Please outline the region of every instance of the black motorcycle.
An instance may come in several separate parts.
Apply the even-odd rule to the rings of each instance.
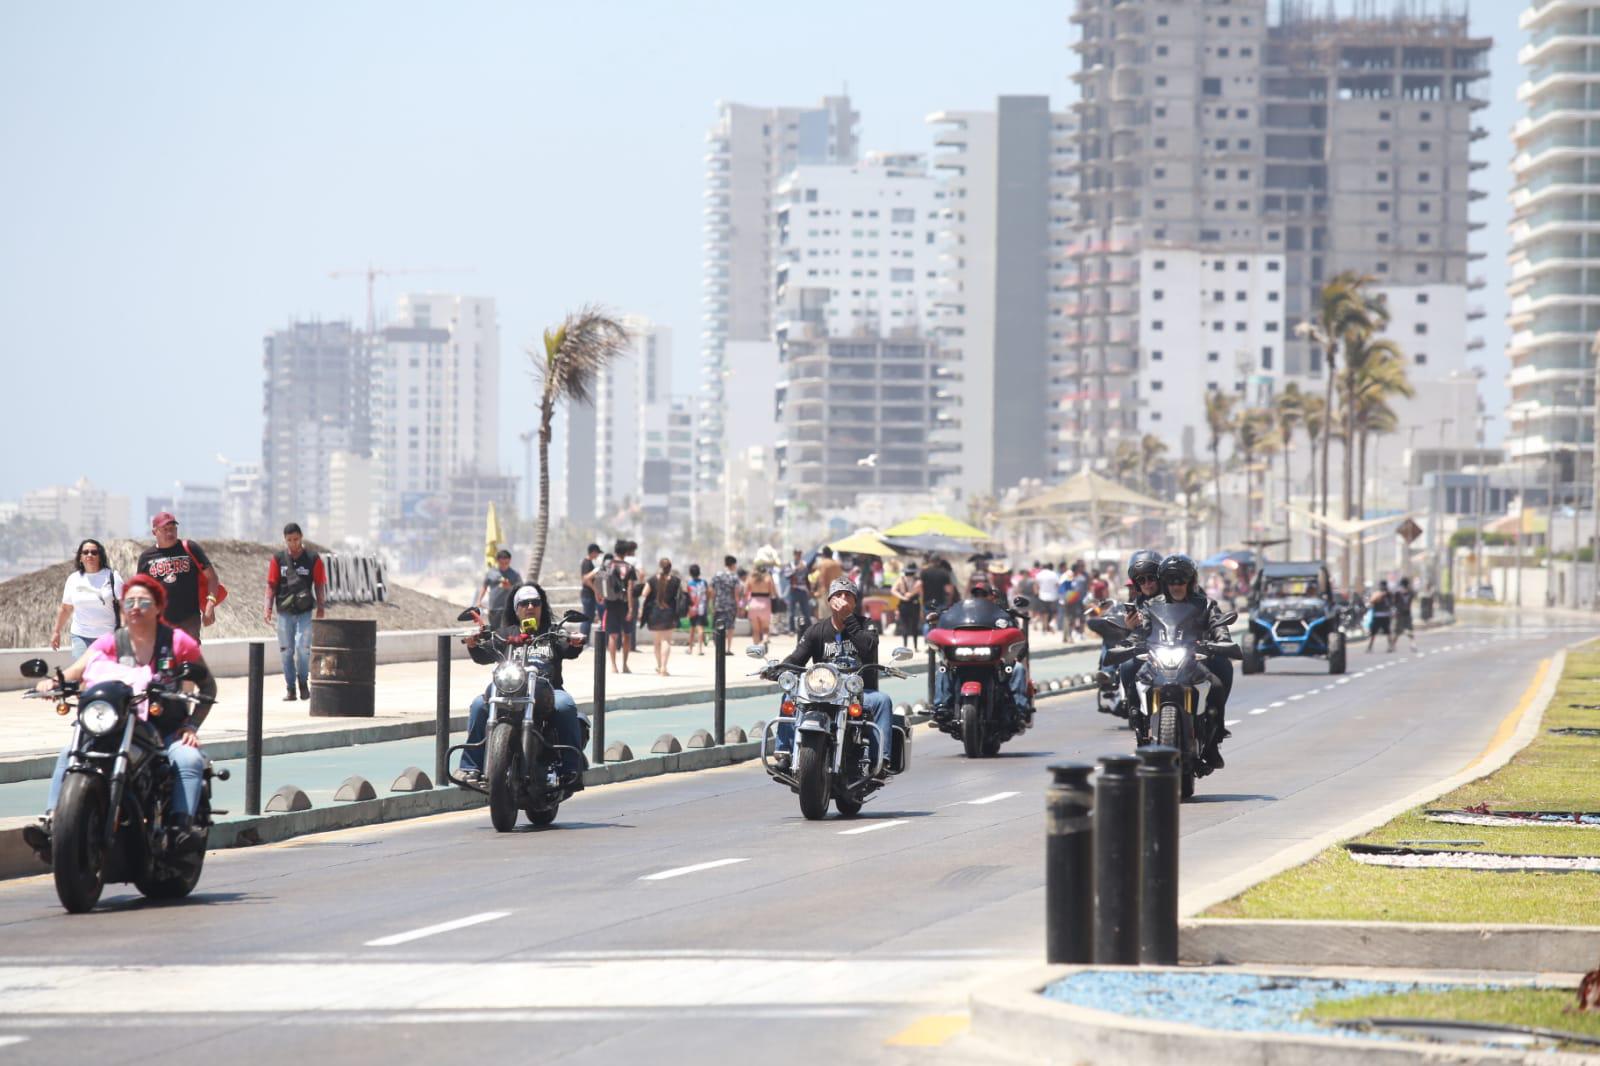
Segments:
[[[1113,646],[1125,639],[1134,626],[1133,618],[1137,610],[1132,604],[1111,600],[1105,600],[1089,608],[1086,626],[1102,639],[1103,650],[1102,661]],[[1100,669],[1095,676],[1097,687],[1097,711],[1128,720],[1132,712],[1125,700],[1118,673],[1115,669]]]
[[[561,803],[573,795],[587,765],[586,753],[591,729],[586,716],[580,715],[581,747],[577,749],[579,770],[562,771],[562,752],[574,750],[560,743],[554,715],[554,689],[548,678],[562,648],[583,646],[584,635],[566,627],[585,621],[582,613],[568,610],[559,624],[542,633],[530,631],[538,623],[524,623],[530,630],[501,638],[486,626],[478,631],[478,640],[491,644],[499,659],[493,671],[486,739],[476,745],[463,744],[450,747],[450,754],[480,744],[485,750],[483,784],[446,773],[453,785],[487,794],[491,822],[498,832],[509,832],[516,826],[519,808],[534,826],[547,826],[555,820]],[[457,620],[475,621],[479,615],[468,609]]]
[[[1129,643],[1120,644],[1108,653],[1108,664],[1136,658],[1144,662],[1137,673],[1138,706],[1131,716],[1141,745],[1152,743],[1176,748],[1181,754],[1182,796],[1185,800],[1193,797],[1196,778],[1211,771],[1200,759],[1200,753],[1222,734],[1223,720],[1206,705],[1211,686],[1220,683],[1201,658],[1217,654],[1239,659],[1242,650],[1233,641],[1215,642],[1207,640],[1206,610],[1197,604],[1148,602],[1142,610],[1149,619],[1148,636],[1141,640],[1136,633]],[[1230,626],[1238,617],[1233,611],[1223,615],[1220,623]]]
[[[51,853],[54,882],[60,903],[71,913],[86,913],[97,904],[106,882],[132,882],[145,897],[161,900],[182,899],[194,889],[201,875],[212,814],[210,799],[212,777],[227,781],[229,771],[205,768],[198,808],[180,840],[169,807],[177,776],[165,754],[165,743],[155,725],[137,714],[137,704],[147,699],[150,716],[178,712],[172,704],[203,705],[214,701],[181,690],[189,667],[168,662],[159,663],[154,678],[142,692],[121,681],[102,681],[83,689],[80,683],[66,681],[58,670],[56,690],[45,693],[29,691],[24,698],[51,699],[62,716],[77,710],[66,773],[52,819]],[[42,679],[49,671],[44,659],[31,659],[21,666],[23,676]]]
[[[810,821],[824,818],[831,798],[841,815],[857,815],[867,799],[910,766],[911,732],[904,715],[893,714],[891,751],[873,759],[875,724],[865,713],[861,697],[865,689],[864,672],[877,671],[879,676],[906,677],[904,672],[891,666],[864,664],[848,653],[825,662],[801,666],[773,659],[753,675],[778,679],[783,691],[779,718],[768,723],[761,739],[761,760],[766,773],[798,794],[802,815]],[[774,757],[777,731],[782,723],[794,726],[793,765],[783,766]],[[749,657],[760,659],[766,655],[766,645],[755,644],[746,650]],[[896,663],[911,659],[910,649],[896,648],[891,656]]]

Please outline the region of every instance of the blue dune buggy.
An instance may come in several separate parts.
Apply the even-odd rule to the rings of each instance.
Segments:
[[[1262,563],[1250,590],[1249,629],[1242,641],[1244,675],[1264,672],[1266,659],[1274,657],[1326,657],[1330,675],[1346,673],[1346,637],[1341,625],[1341,611],[1333,604],[1331,584],[1325,562]]]

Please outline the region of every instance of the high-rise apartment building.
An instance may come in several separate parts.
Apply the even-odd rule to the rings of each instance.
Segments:
[[[1052,303],[1058,253],[1073,205],[1064,191],[1073,172],[1066,166],[1075,149],[1069,116],[1051,112],[1045,96],[1001,96],[994,111],[940,111],[927,120],[936,127],[934,164],[945,176],[946,195],[941,218],[942,292],[938,332],[948,388],[961,404],[945,436],[959,445],[958,487],[967,495],[993,492],[1054,471],[1063,385],[1056,381],[1053,365],[1065,340]]]
[[[329,459],[336,451],[367,455],[372,447],[370,393],[372,386],[367,349],[362,335],[347,321],[323,322],[291,322],[287,328],[268,334],[263,341],[264,394],[263,405],[264,422],[261,467],[265,526],[279,528],[288,521],[313,522],[312,516],[325,514],[330,506]]]
[[[1322,4],[1281,0],[1270,23],[1267,0],[1077,0],[1076,217],[1061,273],[1067,344],[1062,373],[1073,380],[1064,430],[1088,460],[1108,455],[1119,440],[1154,432],[1178,455],[1196,453],[1205,437],[1203,391],[1230,388],[1259,403],[1290,380],[1320,392],[1323,353],[1295,332],[1315,311],[1319,287],[1344,269],[1371,275],[1395,318],[1387,334],[1404,348],[1417,400],[1395,404],[1402,428],[1436,423],[1474,387],[1465,360],[1483,342],[1469,336],[1471,321],[1483,315],[1470,301],[1471,223],[1471,143],[1486,134],[1474,124],[1491,41],[1470,34],[1466,16],[1398,5],[1392,14],[1325,15]],[[1470,444],[1475,426],[1454,424],[1446,436]]]
[[[1595,338],[1600,329],[1600,81],[1600,0],[1532,0],[1519,22],[1530,38],[1519,54],[1525,77],[1518,94],[1525,115],[1514,126],[1511,282],[1509,403],[1506,442],[1510,455],[1556,464],[1557,499],[1572,492],[1580,497],[1593,476],[1595,429]]]
[[[723,485],[727,457],[753,445],[770,445],[770,438],[744,439],[756,426],[743,422],[730,427],[730,410],[770,409],[776,377],[776,350],[772,343],[776,224],[773,199],[776,183],[798,164],[851,163],[857,158],[856,126],[858,119],[847,96],[825,97],[817,107],[765,107],[719,102],[717,119],[707,133],[705,212],[704,306],[695,465],[695,507],[707,502]],[[715,506],[719,518],[726,499]]]
[[[137,516],[130,528],[130,502],[128,496],[109,493],[105,489],[92,485],[85,476],[70,486],[53,486],[24,493],[17,511],[22,517],[36,521],[60,523],[67,537],[76,540],[94,538],[103,541],[134,535],[143,536],[148,527],[149,515]]]
[[[949,471],[933,452],[932,434],[948,404],[933,373],[937,349],[933,337],[938,316],[940,253],[937,237],[945,191],[929,173],[925,156],[912,153],[874,153],[854,165],[801,165],[780,181],[776,191],[775,337],[779,346],[780,376],[776,396],[780,507],[789,498],[829,507],[864,491],[923,491]]]

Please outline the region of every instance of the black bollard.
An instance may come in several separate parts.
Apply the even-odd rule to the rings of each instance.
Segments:
[[[1095,783],[1093,820],[1094,852],[1094,962],[1098,964],[1133,965],[1139,962],[1139,888],[1140,791],[1137,770],[1139,760],[1133,755],[1101,756],[1100,771]]]
[[[438,635],[436,645],[436,727],[435,750],[435,780],[442,788],[448,781],[451,701],[450,694],[450,668],[452,649],[450,635]]]
[[[609,640],[601,628],[599,641],[593,644],[593,685],[592,756],[589,763],[597,766],[605,762],[605,697],[606,675],[606,647]]]
[[[248,647],[246,782],[245,780],[245,814],[253,816],[261,814],[261,782],[263,731],[264,643],[251,641]]]
[[[1093,794],[1089,781],[1093,766],[1079,763],[1058,763],[1048,767],[1054,778],[1046,794],[1047,815],[1046,886],[1046,951],[1049,964],[1093,962]]]
[[[727,646],[727,631],[718,627],[713,634],[715,660],[714,671],[714,724],[712,732],[712,744],[721,744],[726,732],[725,709],[726,685],[726,673],[725,650]]]
[[[1153,745],[1137,749],[1141,764],[1137,772],[1142,800],[1140,905],[1139,910],[1139,963],[1147,965],[1176,966],[1178,959],[1178,883],[1180,784],[1180,754],[1175,748]]]

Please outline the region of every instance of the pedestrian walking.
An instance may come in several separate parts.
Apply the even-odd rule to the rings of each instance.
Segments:
[[[93,539],[85,539],[79,544],[75,557],[75,571],[67,576],[59,609],[49,642],[52,649],[60,649],[63,628],[70,618],[69,641],[74,661],[81,657],[98,638],[120,626],[120,602],[123,584],[122,578],[111,568],[106,551],[101,543]]]
[[[302,528],[292,521],[283,528],[285,550],[274,553],[269,563],[263,620],[274,625],[274,608],[277,612],[276,629],[286,687],[285,702],[311,699],[308,683],[313,616],[318,619],[325,618],[327,579],[325,566],[318,553],[304,546]]]
[[[710,597],[709,584],[701,577],[701,567],[697,564],[691,564],[688,570],[689,578],[686,587],[689,600],[689,618],[690,624],[689,653],[704,655],[706,644],[706,630]]]
[[[652,635],[657,666],[655,671],[662,676],[669,676],[667,667],[672,644],[672,633],[677,627],[680,616],[679,599],[682,588],[682,580],[672,573],[671,559],[664,558],[659,561],[658,572],[649,579],[644,598],[645,621]]]
[[[827,591],[831,586],[833,581],[844,574],[843,566],[835,559],[831,548],[824,546],[820,551],[816,560],[811,569],[810,582],[813,603],[818,605],[818,609],[825,604],[828,597]]]
[[[746,614],[751,626],[751,643],[766,644],[770,630],[773,612],[773,602],[776,597],[777,587],[765,563],[757,563],[754,570],[747,579],[744,586],[746,609]]]
[[[478,590],[477,596],[473,604],[474,609],[486,612],[489,618],[498,619],[504,616],[508,601],[513,591],[522,584],[521,576],[511,565],[512,556],[510,551],[502,548],[496,554],[495,567],[488,569]]]
[[[1055,616],[1058,610],[1060,574],[1050,563],[1046,562],[1036,567],[1034,578],[1037,587],[1040,606],[1034,620],[1042,633],[1047,633],[1055,629]]]
[[[605,556],[591,577],[602,612],[602,629],[608,643],[608,649],[613,673],[631,673],[628,663],[629,648],[625,639],[626,629],[635,595],[637,572],[626,560],[628,541],[617,540],[612,553]],[[622,654],[620,670],[618,664],[618,652]]]
[[[1385,580],[1380,580],[1367,602],[1366,625],[1369,634],[1368,653],[1372,651],[1377,636],[1380,632],[1386,636],[1387,650],[1392,653],[1396,642],[1392,627],[1394,606]]]
[[[599,607],[593,585],[593,577],[602,553],[598,544],[590,543],[586,550],[586,557],[580,562],[580,603],[584,619],[580,627],[583,636],[587,638],[598,615]]]
[[[785,590],[788,629],[797,639],[811,623],[813,607],[809,584],[810,566],[806,563],[801,549],[795,548],[791,562],[780,571],[780,580]]]
[[[935,556],[922,571],[920,578],[920,593],[924,618],[929,615],[941,613],[956,601],[956,585],[949,563],[940,556]],[[922,631],[925,637],[930,627],[925,621]]]
[[[1417,651],[1413,622],[1413,610],[1414,594],[1410,577],[1400,577],[1397,589],[1392,594],[1394,609],[1392,626],[1391,647],[1398,642],[1400,635],[1405,634],[1412,652]]]
[[[917,565],[911,561],[898,578],[892,590],[898,602],[897,611],[897,632],[902,641],[909,640],[913,650],[918,649],[918,640],[922,633],[921,582]]]
[[[713,627],[724,632],[724,654],[732,655],[731,642],[743,588],[737,569],[737,557],[729,555],[724,558],[725,568],[711,580]]]
[[[643,589],[642,574],[638,566],[638,542],[627,541],[624,556],[632,577],[632,582],[629,588],[628,613],[625,617],[623,634],[626,654],[636,653],[637,628],[641,621],[640,600]]]
[[[227,595],[211,562],[199,543],[178,538],[178,523],[173,513],[164,511],[152,516],[151,525],[156,545],[141,552],[137,565],[137,573],[148,574],[163,584],[166,594],[166,606],[162,620],[172,627],[183,631],[199,644],[202,625],[215,624],[215,608]]]

